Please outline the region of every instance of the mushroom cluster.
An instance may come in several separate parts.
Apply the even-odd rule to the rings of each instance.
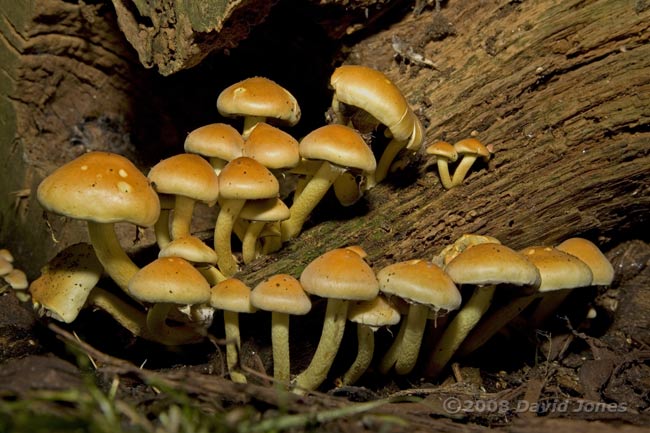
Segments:
[[[367,190],[385,178],[401,157],[417,152],[423,140],[423,127],[396,86],[384,74],[363,66],[342,66],[332,74],[332,123],[317,128],[298,141],[280,128],[297,124],[302,111],[291,93],[267,78],[254,77],[229,86],[217,97],[217,109],[222,116],[244,118],[241,132],[226,123],[211,123],[188,133],[182,153],[160,161],[145,175],[123,156],[105,152],[89,152],[57,169],[39,184],[37,199],[47,211],[86,221],[91,244],[73,244],[59,253],[29,287],[34,306],[40,313],[65,322],[72,322],[86,305],[102,309],[134,335],[170,346],[198,342],[207,336],[216,310],[223,314],[227,367],[232,381],[247,382],[238,356],[241,349],[240,314],[270,313],[275,379],[299,391],[314,390],[326,380],[342,341],[348,319],[357,325],[357,356],[340,382],[354,384],[373,364],[375,331],[381,327],[400,326],[388,350],[377,360],[376,371],[406,375],[425,357],[427,375],[436,377],[456,352],[468,353],[476,349],[533,301],[540,303],[532,317],[536,324],[548,317],[571,288],[611,283],[612,267],[595,245],[585,240],[570,240],[554,247],[531,247],[517,253],[490,236],[465,235],[429,260],[415,258],[373,270],[362,247],[352,246],[328,251],[308,264],[299,276],[283,274],[268,277],[252,288],[236,277],[240,257],[246,265],[260,255],[277,251],[283,243],[297,236],[312,212],[331,187],[344,206],[355,202]],[[291,376],[289,316],[307,314],[311,311],[313,296],[327,301],[320,339],[309,365],[295,376]],[[490,151],[473,138],[434,151],[445,187],[459,186],[476,157],[489,157]],[[154,228],[159,257],[141,267],[122,249],[114,229],[116,222]],[[197,201],[217,209],[213,240],[210,246],[191,232],[191,222]],[[421,353],[427,322],[444,329],[428,357]],[[509,307],[493,308],[491,302],[497,291],[512,299]],[[463,156],[451,178],[446,163],[459,157]],[[98,287],[103,274],[114,282],[107,287]],[[472,287],[463,300],[459,286]],[[235,251],[233,238],[240,239],[241,251]],[[0,266],[12,261],[0,254]],[[371,147],[363,137],[375,136]],[[298,175],[295,184],[286,180]]]
[[[491,146],[486,146],[475,138],[467,138],[459,141],[452,145],[445,141],[437,141],[430,145],[426,149],[426,153],[432,155],[433,159],[436,163],[441,182],[445,189],[450,189],[458,186],[462,184],[474,163],[480,159],[487,161],[491,157],[492,151]],[[449,166],[457,161],[460,157],[452,177],[450,173]]]
[[[14,267],[14,257],[10,250],[6,248],[0,248],[0,277],[2,277],[6,285],[0,286],[0,294],[4,291],[7,286],[14,290],[22,291],[28,288],[28,281],[25,272],[18,268]]]

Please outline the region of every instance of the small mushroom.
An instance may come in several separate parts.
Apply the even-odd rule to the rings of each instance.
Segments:
[[[459,141],[454,144],[454,147],[458,155],[462,157],[455,170],[452,179],[452,186],[458,186],[463,182],[467,174],[474,163],[479,157],[487,161],[490,158],[491,154],[490,150],[478,140],[474,138],[468,138]]]
[[[288,207],[278,198],[269,198],[271,199],[250,200],[246,202],[239,215],[239,218],[250,221],[242,242],[242,257],[245,264],[249,264],[255,259],[257,251],[257,242],[261,233],[266,225],[287,220],[290,216],[290,212]]]
[[[344,172],[346,168],[360,170],[365,173],[373,172],[376,166],[376,162],[373,153],[363,139],[354,129],[341,125],[331,124],[316,129],[303,138],[300,143],[300,152],[303,158],[321,161],[321,165],[299,195],[294,201],[290,209],[291,213],[290,218],[281,224],[282,236],[283,241],[291,239],[298,235],[311,212],[321,200],[339,175]]]
[[[276,380],[288,383],[290,379],[290,360],[289,325],[290,315],[306,315],[311,309],[311,301],[298,280],[287,274],[277,274],[259,283],[251,293],[251,303],[254,308],[271,312],[271,320],[274,376]]]
[[[458,158],[458,154],[453,145],[445,141],[439,141],[432,144],[426,148],[426,153],[434,156],[437,166],[438,171],[442,184],[445,189],[449,189],[453,187],[452,179],[449,172],[449,163],[455,162]]]
[[[213,286],[211,290],[210,305],[214,308],[223,310],[224,314],[224,320],[226,344],[226,355],[227,367],[231,378],[234,382],[243,383],[247,382],[246,377],[240,372],[236,370],[239,363],[239,353],[241,350],[241,340],[239,326],[239,313],[252,313],[256,311],[250,301],[251,289],[239,279],[233,278],[229,278]]]
[[[14,268],[8,273],[2,276],[6,283],[10,285],[12,289],[17,290],[23,290],[28,288],[29,284],[25,272],[19,269]]]
[[[359,254],[348,249],[334,249],[323,254],[315,259],[306,266],[300,277],[300,281],[306,293],[328,299],[320,341],[309,366],[296,377],[293,382],[298,392],[316,389],[325,379],[333,362],[341,342],[346,324],[349,301],[358,300],[370,300],[378,295],[378,284],[375,274],[367,263],[363,260]]]
[[[148,179],[127,159],[119,155],[105,152],[89,152],[60,167],[42,181],[37,190],[38,201],[46,210],[73,218],[87,221],[90,239],[98,258],[105,270],[118,286],[128,293],[128,282],[139,269],[120,246],[113,225],[118,222],[128,222],[139,226],[150,227],[159,219],[160,205],[158,196],[149,183]]]
[[[204,336],[202,332],[190,327],[179,326],[173,327],[166,323],[167,316],[173,306],[193,305],[206,303],[210,298],[210,286],[203,276],[187,261],[179,257],[161,257],[148,264],[135,274],[129,284],[129,291],[135,299],[152,304],[147,313],[147,329],[151,334],[161,336],[160,340],[171,345],[191,343],[201,340]]]
[[[380,123],[386,126],[387,134],[392,138],[385,148],[380,158],[374,173],[370,173],[367,187],[371,188],[377,183],[384,179],[396,155],[405,148],[412,152],[417,152],[422,142],[423,136],[422,126],[418,118],[412,111],[402,93],[386,75],[372,68],[356,65],[343,65],[336,69],[330,78],[330,84],[334,91],[332,106],[334,112],[340,123],[345,123],[341,103],[366,111]]]
[[[196,201],[204,202],[210,206],[215,204],[219,195],[219,185],[218,178],[210,164],[198,155],[186,153],[172,156],[159,162],[150,170],[148,177],[158,193],[174,195],[175,199],[171,229],[171,238],[174,239],[190,235],[190,225]]]
[[[377,273],[381,293],[388,296],[395,296],[406,301],[409,305],[406,319],[402,321],[398,335],[380,363],[379,370],[385,374],[394,365],[396,373],[403,375],[410,373],[414,367],[417,361],[427,320],[431,309],[436,314],[440,311],[448,312],[457,309],[461,303],[461,295],[449,275],[435,264],[423,260],[415,259],[386,266]]]
[[[217,100],[217,108],[220,114],[227,117],[244,117],[244,123],[242,135],[245,139],[250,133],[252,128],[259,122],[274,121],[291,126],[295,125],[300,119],[301,111],[298,103],[293,95],[287,90],[270,79],[263,77],[253,77],[241,81],[228,87],[221,92]]]
[[[237,272],[237,264],[232,255],[231,237],[234,224],[247,200],[254,200],[276,198],[279,193],[279,183],[273,174],[266,168],[254,159],[246,157],[240,157],[227,164],[219,175],[219,186],[221,198],[220,202],[221,208],[217,218],[214,234],[214,248],[217,253],[219,269],[228,278]]]
[[[497,286],[505,284],[526,287],[530,294],[536,290],[540,283],[540,274],[536,267],[521,254],[501,244],[487,243],[469,246],[445,266],[445,270],[456,284],[474,286],[474,292],[449,324],[434,348],[426,369],[427,377],[437,377],[463,341],[485,313],[489,307]]]
[[[226,163],[236,158],[241,157],[243,152],[244,140],[240,133],[230,125],[223,123],[213,123],[196,128],[188,134],[184,143],[184,148],[185,152],[198,154],[207,157],[217,175]]]
[[[348,312],[348,319],[357,324],[357,344],[358,342],[357,355],[353,363],[341,378],[342,385],[351,385],[357,382],[370,365],[373,357],[375,344],[374,333],[381,327],[394,325],[399,323],[401,317],[399,311],[388,302],[383,295],[379,295],[375,298],[368,301],[356,301],[351,303]]]

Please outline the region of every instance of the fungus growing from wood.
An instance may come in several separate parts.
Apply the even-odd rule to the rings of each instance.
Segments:
[[[240,133],[230,125],[223,123],[214,123],[202,126],[190,132],[186,138],[184,145],[185,152],[198,154],[207,157],[214,170],[218,174],[226,163],[234,159],[242,156],[244,140]]]
[[[447,142],[443,141],[439,141],[432,144],[426,148],[426,153],[434,156],[437,166],[438,171],[442,184],[445,189],[449,189],[453,187],[452,179],[449,172],[449,163],[455,162],[458,158],[458,154],[454,146]]]
[[[487,161],[490,158],[491,154],[490,150],[478,140],[474,138],[467,138],[455,143],[454,147],[458,155],[462,157],[455,170],[452,179],[452,186],[457,186],[461,184],[472,166],[477,159],[481,158]]]

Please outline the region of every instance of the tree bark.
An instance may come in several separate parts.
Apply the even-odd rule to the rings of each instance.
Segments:
[[[494,236],[515,249],[534,244],[552,244],[572,236],[586,236],[606,248],[619,240],[643,234],[650,206],[650,56],[650,10],[646,4],[611,0],[554,2],[541,0],[521,3],[503,2],[452,3],[440,12],[428,11],[418,16],[411,15],[387,29],[363,39],[353,47],[347,62],[372,66],[386,73],[404,92],[427,126],[425,146],[440,138],[453,142],[473,135],[495,148],[489,164],[476,167],[462,186],[446,191],[441,187],[433,162],[422,155],[407,169],[370,191],[365,206],[339,217],[327,210],[328,221],[316,214],[314,219],[322,222],[311,228],[277,254],[245,267],[239,276],[252,284],[273,273],[287,272],[297,276],[308,262],[330,248],[359,243],[369,253],[369,260],[377,269],[392,262],[413,258],[429,258],[464,232]],[[401,64],[392,45],[397,40],[436,65]],[[451,35],[437,41],[441,25],[451,30],[441,34]]]

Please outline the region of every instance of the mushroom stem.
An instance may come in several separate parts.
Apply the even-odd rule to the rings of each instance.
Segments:
[[[294,384],[297,390],[314,390],[325,380],[339,348],[344,332],[347,316],[349,301],[329,298],[328,299],[322,331],[321,337],[319,343],[309,366],[294,379]]]
[[[99,287],[94,287],[90,293],[87,300],[88,304],[103,310],[111,316],[123,327],[136,336],[145,338],[148,334],[146,320],[146,316],[142,311],[127,303],[115,295]]]
[[[178,239],[185,236],[189,236],[192,216],[195,205],[195,200],[181,195],[176,196],[171,228],[171,235],[172,239]]]
[[[242,250],[243,260],[245,264],[251,263],[256,257],[257,247],[257,243],[259,236],[261,232],[265,226],[266,222],[260,221],[251,221],[249,224],[244,236],[242,243]]]
[[[246,200],[236,199],[224,199],[221,204],[221,209],[218,215],[214,233],[214,248],[218,256],[218,266],[223,275],[227,277],[234,275],[237,270],[237,264],[232,254],[231,239],[232,230],[238,215]]]
[[[397,155],[407,144],[407,140],[398,140],[393,138],[387,145],[383,152],[377,165],[374,174],[369,174],[366,186],[366,189],[370,189],[385,178],[392,162]]]
[[[462,184],[467,174],[477,158],[477,155],[465,154],[456,168],[452,178],[452,187]]]
[[[274,377],[276,380],[288,383],[290,379],[290,357],[289,334],[289,315],[284,313],[272,312],[272,339],[273,357]]]
[[[291,214],[290,218],[282,222],[281,227],[283,242],[291,239],[297,236],[300,232],[303,225],[312,211],[324,196],[335,180],[345,169],[336,166],[326,161],[324,161],[318,170],[293,203],[290,209]]]
[[[157,221],[154,226],[155,237],[158,246],[160,250],[164,249],[171,241],[170,229],[169,226],[170,210],[166,209],[161,209],[159,217]]]
[[[389,349],[382,358],[378,367],[379,372],[382,374],[387,374],[396,362],[398,357],[401,350],[401,346],[404,336],[407,327],[406,320],[401,320],[400,327],[398,333],[394,340]]]
[[[451,189],[454,185],[451,177],[449,171],[449,166],[448,161],[444,158],[438,156],[437,161],[437,167],[442,184],[445,189]]]
[[[128,284],[133,275],[139,271],[139,267],[132,261],[122,248],[118,240],[112,223],[100,223],[88,221],[88,228],[89,236],[97,257],[106,272],[113,280],[125,293],[130,294],[128,290]]]
[[[533,311],[529,322],[535,328],[540,327],[560,306],[570,293],[570,290],[557,290],[551,292],[545,293]]]
[[[463,357],[473,352],[492,338],[495,334],[523,311],[533,300],[538,298],[539,294],[532,294],[534,295],[524,296],[514,299],[492,313],[480,322],[462,343],[456,352],[458,356]]]
[[[282,246],[281,236],[267,236],[264,240],[261,252],[265,255],[273,253],[280,250]],[[279,231],[281,226],[281,222],[273,222],[272,224],[276,225]]]
[[[400,375],[405,375],[411,372],[417,361],[427,320],[429,309],[426,305],[412,304],[409,308],[406,320],[406,328],[403,335],[399,353],[395,363],[395,372]]]
[[[123,327],[136,336],[151,341],[172,346],[191,343],[199,341],[204,338],[193,329],[185,326],[172,328],[165,326],[160,333],[151,332],[148,328],[147,323],[148,315],[123,300],[119,297],[99,287],[94,287],[90,293],[87,301],[89,305],[92,305],[103,310],[111,316]]]
[[[152,335],[160,335],[165,333],[167,327],[166,320],[168,314],[172,307],[171,303],[160,302],[154,304],[148,309],[146,322],[147,328]]]
[[[244,122],[242,136],[243,138],[247,138],[250,134],[252,130],[258,123],[263,122],[267,119],[265,117],[257,116],[247,116],[244,118]]]
[[[357,331],[358,349],[356,357],[353,363],[343,376],[341,382],[345,385],[351,385],[357,382],[370,365],[374,354],[374,334],[375,330],[370,326],[359,323],[357,325]]]
[[[237,312],[235,312],[224,310],[224,320],[226,343],[226,355],[227,367],[232,381],[238,383],[246,383],[247,381],[245,376],[236,370],[239,364],[239,353],[241,348],[241,344],[239,328],[239,316]]]
[[[211,265],[201,267],[197,267],[197,269],[203,276],[210,285],[211,286],[218,284],[218,283],[227,279],[217,268]]]
[[[495,285],[488,285],[484,286],[477,286],[470,298],[449,324],[442,336],[432,351],[432,356],[426,370],[427,376],[432,377],[438,376],[454,354],[462,342],[479,321],[489,306],[493,297],[495,289]]]

